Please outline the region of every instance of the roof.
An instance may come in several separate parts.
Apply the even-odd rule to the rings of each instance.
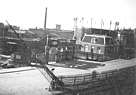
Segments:
[[[106,35],[114,37],[118,36],[117,35],[117,31],[104,29],[90,28],[83,28],[82,31],[83,33],[92,34]]]
[[[40,37],[45,37],[47,34],[52,37],[59,38],[68,39],[72,39],[74,34],[75,33],[71,30],[62,30],[58,31],[54,29],[47,29],[46,33],[45,30],[39,29],[35,29],[30,31],[36,34]]]
[[[90,36],[103,38],[112,38],[112,37],[105,35],[93,34],[86,34],[83,36]]]

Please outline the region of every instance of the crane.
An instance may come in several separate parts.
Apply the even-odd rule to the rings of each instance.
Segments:
[[[62,89],[63,89],[64,83],[57,78],[53,73],[54,72],[50,71],[48,67],[46,66],[48,62],[48,57],[46,57],[46,62],[44,63],[40,62],[40,65],[31,65],[31,59],[26,59],[30,62],[28,65],[38,68],[43,68],[46,73],[47,71],[47,74],[51,77],[52,81],[51,83],[52,89],[59,89],[57,88]],[[19,35],[14,28],[10,25],[8,21],[6,21],[8,25],[10,28],[10,30],[11,28],[13,32],[14,30],[14,32],[22,43],[23,45],[23,47],[24,45],[26,49],[27,47],[28,51],[29,49],[31,53],[31,50],[29,46],[29,44],[28,46],[25,42]],[[52,41],[49,41],[48,36],[47,37],[46,42],[46,46],[48,49],[46,49],[47,51],[45,52],[49,52],[49,43],[50,42]],[[30,58],[31,54],[26,57],[29,57]],[[46,55],[48,56],[50,55],[47,55],[48,53]],[[25,51],[24,53],[26,53]]]

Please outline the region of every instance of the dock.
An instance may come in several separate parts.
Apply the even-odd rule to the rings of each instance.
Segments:
[[[134,58],[130,60],[119,59],[111,61],[103,62],[98,63],[101,64],[106,64],[103,66],[99,66],[96,68],[89,68],[89,67],[86,69],[70,68],[62,66],[63,67],[57,66],[53,65],[49,65],[47,66],[50,70],[54,68],[53,74],[54,73],[60,80],[64,82],[65,89],[66,88],[71,90],[71,92],[65,92],[70,94],[71,95],[74,93],[80,93],[82,95],[90,95],[86,93],[92,93],[95,95],[99,93],[102,93],[99,95],[135,95],[133,94],[128,94],[133,90],[135,86],[135,82],[136,62],[136,58]],[[49,90],[50,86],[51,80],[47,73],[42,69],[33,67],[20,67],[22,68],[18,68],[4,69],[0,70],[0,86],[1,84],[0,90],[0,94],[3,95],[44,95],[56,95],[58,94],[53,94],[54,92]],[[95,62],[93,63],[93,61],[79,60],[81,62],[86,62],[86,64],[96,64]],[[103,94],[106,93],[113,93],[114,91],[114,94]],[[93,76],[94,71],[95,72],[95,76]],[[85,65],[81,65],[79,66],[83,66]],[[127,93],[126,91],[125,89],[127,89]],[[64,94],[65,93],[61,94],[64,95]]]

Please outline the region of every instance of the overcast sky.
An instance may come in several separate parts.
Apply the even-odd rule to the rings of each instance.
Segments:
[[[47,26],[49,28],[55,28],[56,23],[57,24],[61,24],[63,29],[73,29],[74,25],[74,21],[73,19],[74,17],[78,17],[79,22],[77,23],[80,23],[81,18],[84,17],[84,23],[81,23],[86,27],[90,27],[91,25],[91,17],[92,19],[92,27],[95,27],[100,28],[101,24],[100,25],[102,18],[104,23],[103,29],[104,28],[109,28],[110,21],[112,21],[112,27],[114,27],[114,23],[117,21],[121,22],[120,23],[120,27],[123,28],[123,27],[130,28],[128,27],[135,28],[136,28],[136,0],[1,0],[0,5],[0,22],[4,22],[5,24],[5,20],[8,20],[10,23],[11,24],[20,26],[22,28],[30,28],[34,27],[43,28],[44,24],[45,10],[46,7],[48,7]]]

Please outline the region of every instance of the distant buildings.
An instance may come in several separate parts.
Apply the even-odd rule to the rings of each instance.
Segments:
[[[32,28],[30,29],[28,29],[37,35],[42,38],[45,37],[46,37],[47,34],[51,37],[63,39],[72,39],[74,34],[75,33],[71,30],[63,30],[61,29],[61,25],[56,24],[56,28],[51,28],[53,29],[47,28],[46,29],[46,30],[42,29],[38,29],[36,28],[32,29]]]

